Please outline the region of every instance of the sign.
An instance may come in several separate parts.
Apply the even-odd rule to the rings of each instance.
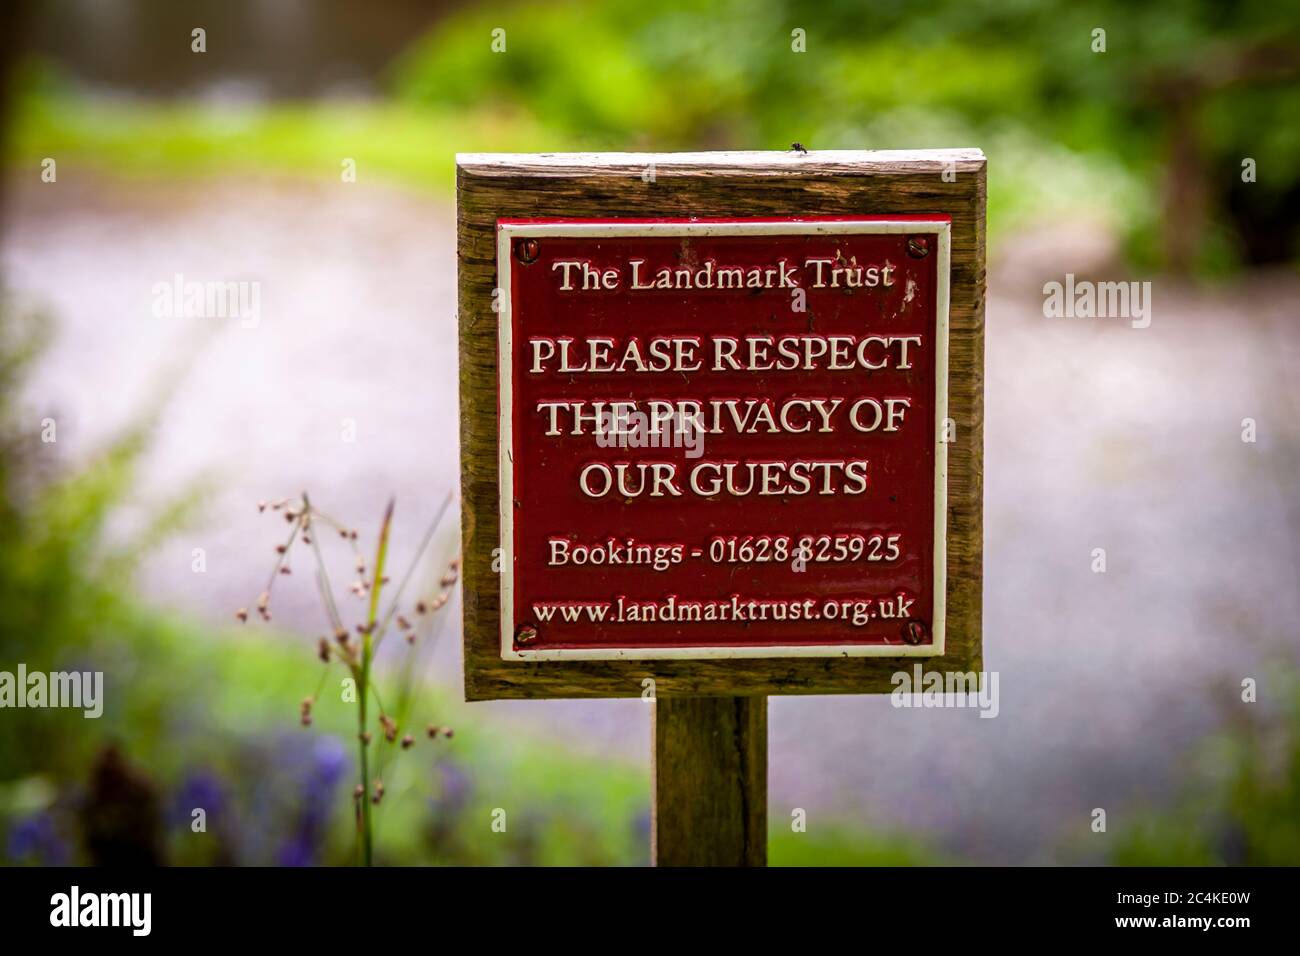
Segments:
[[[921,660],[927,669],[980,670],[984,159],[975,149],[902,153],[468,155],[457,157],[466,698],[680,695],[701,696],[889,692],[891,674]]]
[[[549,221],[505,220],[498,222],[500,449],[501,654],[515,660],[872,656],[936,656],[944,647],[946,407],[950,225],[947,217],[801,219]]]

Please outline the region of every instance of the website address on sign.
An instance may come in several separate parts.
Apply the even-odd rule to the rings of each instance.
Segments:
[[[585,602],[577,601],[535,602],[530,606],[538,622],[595,623],[612,624],[679,623],[837,621],[860,627],[881,619],[910,619],[914,599],[901,592],[886,598],[779,599],[749,598],[736,594],[724,599],[682,600],[676,595],[668,595],[660,600],[631,600],[620,595],[612,601]]]

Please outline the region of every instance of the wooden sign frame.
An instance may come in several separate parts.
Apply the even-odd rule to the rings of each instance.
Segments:
[[[657,697],[712,697],[891,692],[893,673],[921,664],[926,671],[982,671],[982,488],[986,161],[979,149],[918,151],[847,151],[650,154],[463,154],[457,156],[457,224],[464,575],[464,658],[466,699],[618,697],[641,696],[650,677]],[[947,414],[957,426],[954,440],[947,444],[945,635],[943,654],[931,656],[807,656],[706,659],[504,660],[500,635],[500,520],[498,370],[499,313],[493,308],[498,279],[498,224],[499,220],[814,217],[882,217],[886,216],[946,216],[951,221],[947,361]]]

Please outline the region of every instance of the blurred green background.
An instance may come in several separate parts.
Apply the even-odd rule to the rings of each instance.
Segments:
[[[143,38],[113,54],[83,37],[99,30],[87,4],[49,3],[37,17],[52,47],[83,58],[91,79],[110,78],[151,95],[88,99],[85,79],[51,58],[29,58],[19,70],[10,155],[22,161],[50,154],[90,158],[115,171],[140,175],[283,171],[286,175],[334,177],[339,154],[405,184],[444,193],[451,188],[454,151],[787,148],[794,139],[811,148],[917,148],[976,142],[999,161],[990,168],[990,217],[993,228],[1010,228],[1031,218],[1083,213],[1124,222],[1129,256],[1178,269],[1222,270],[1243,264],[1293,261],[1300,208],[1300,131],[1289,120],[1300,106],[1295,55],[1300,16],[1273,2],[1072,3],[1042,0],[790,4],[772,0],[607,2],[377,6],[371,11],[340,2],[323,3],[283,28],[308,50],[297,59],[279,52],[274,35],[253,41],[258,5],[132,3]],[[200,20],[209,25],[210,49],[198,58],[173,41],[168,59],[155,52],[163,36],[182,37]],[[379,46],[342,68],[325,58],[346,53],[353,28]],[[224,69],[234,78],[197,103],[191,93]],[[1246,189],[1239,174],[1247,156],[1266,172]],[[427,19],[435,25],[405,42],[400,35]],[[505,29],[505,54],[492,50],[492,30]],[[254,57],[279,55],[278,72]]]
[[[337,184],[341,156],[393,189],[444,206],[453,200],[455,151],[786,149],[796,140],[811,149],[981,146],[989,157],[990,255],[1046,221],[1102,230],[1115,241],[1108,263],[1130,274],[1170,276],[1197,289],[1295,265],[1300,231],[1300,10],[1273,2],[1076,3],[1052,0],[816,3],[609,0],[605,2],[292,4],[216,3],[18,4],[6,16],[5,196],[0,213],[23,201],[45,156],[109,192],[212,180]],[[139,470],[155,449],[170,386],[94,452],[61,458],[38,437],[44,393],[25,384],[58,322],[13,294],[4,301],[0,439],[0,669],[101,669],[130,692],[98,722],[60,711],[7,711],[0,716],[0,833],[7,862],[343,863],[355,856],[349,796],[355,775],[347,707],[323,702],[310,731],[296,727],[296,703],[318,683],[308,630],[272,640],[157,601],[135,572],[155,549],[217,508],[202,477],[138,502]],[[379,819],[380,863],[644,864],[648,859],[649,797],[645,767],[586,753],[553,734],[527,731],[461,704],[455,682],[433,682],[420,694],[420,718],[453,724],[457,733],[392,762]],[[1300,863],[1300,690],[1291,678],[1298,621],[1284,608],[1269,704],[1222,718],[1187,751],[1179,786],[1129,815],[1104,846],[1064,829],[1033,857],[1062,863]],[[978,862],[952,842],[845,817],[797,834],[774,812],[771,857],[773,864]],[[486,825],[494,806],[521,805],[505,841]],[[147,516],[125,535],[114,520],[128,505]],[[189,829],[193,806],[209,807],[206,839]],[[447,606],[444,644],[456,645],[458,605]],[[189,29],[205,24],[207,53],[192,55]],[[1276,556],[1284,576],[1296,572],[1294,551]],[[1242,181],[1244,160],[1254,160],[1258,181]],[[494,29],[505,31],[505,53],[492,50]],[[5,223],[20,258],[23,233]]]

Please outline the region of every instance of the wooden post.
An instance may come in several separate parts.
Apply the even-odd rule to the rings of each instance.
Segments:
[[[741,697],[660,698],[655,701],[652,721],[653,775],[651,856],[656,866],[765,866],[767,861],[767,698]]]

